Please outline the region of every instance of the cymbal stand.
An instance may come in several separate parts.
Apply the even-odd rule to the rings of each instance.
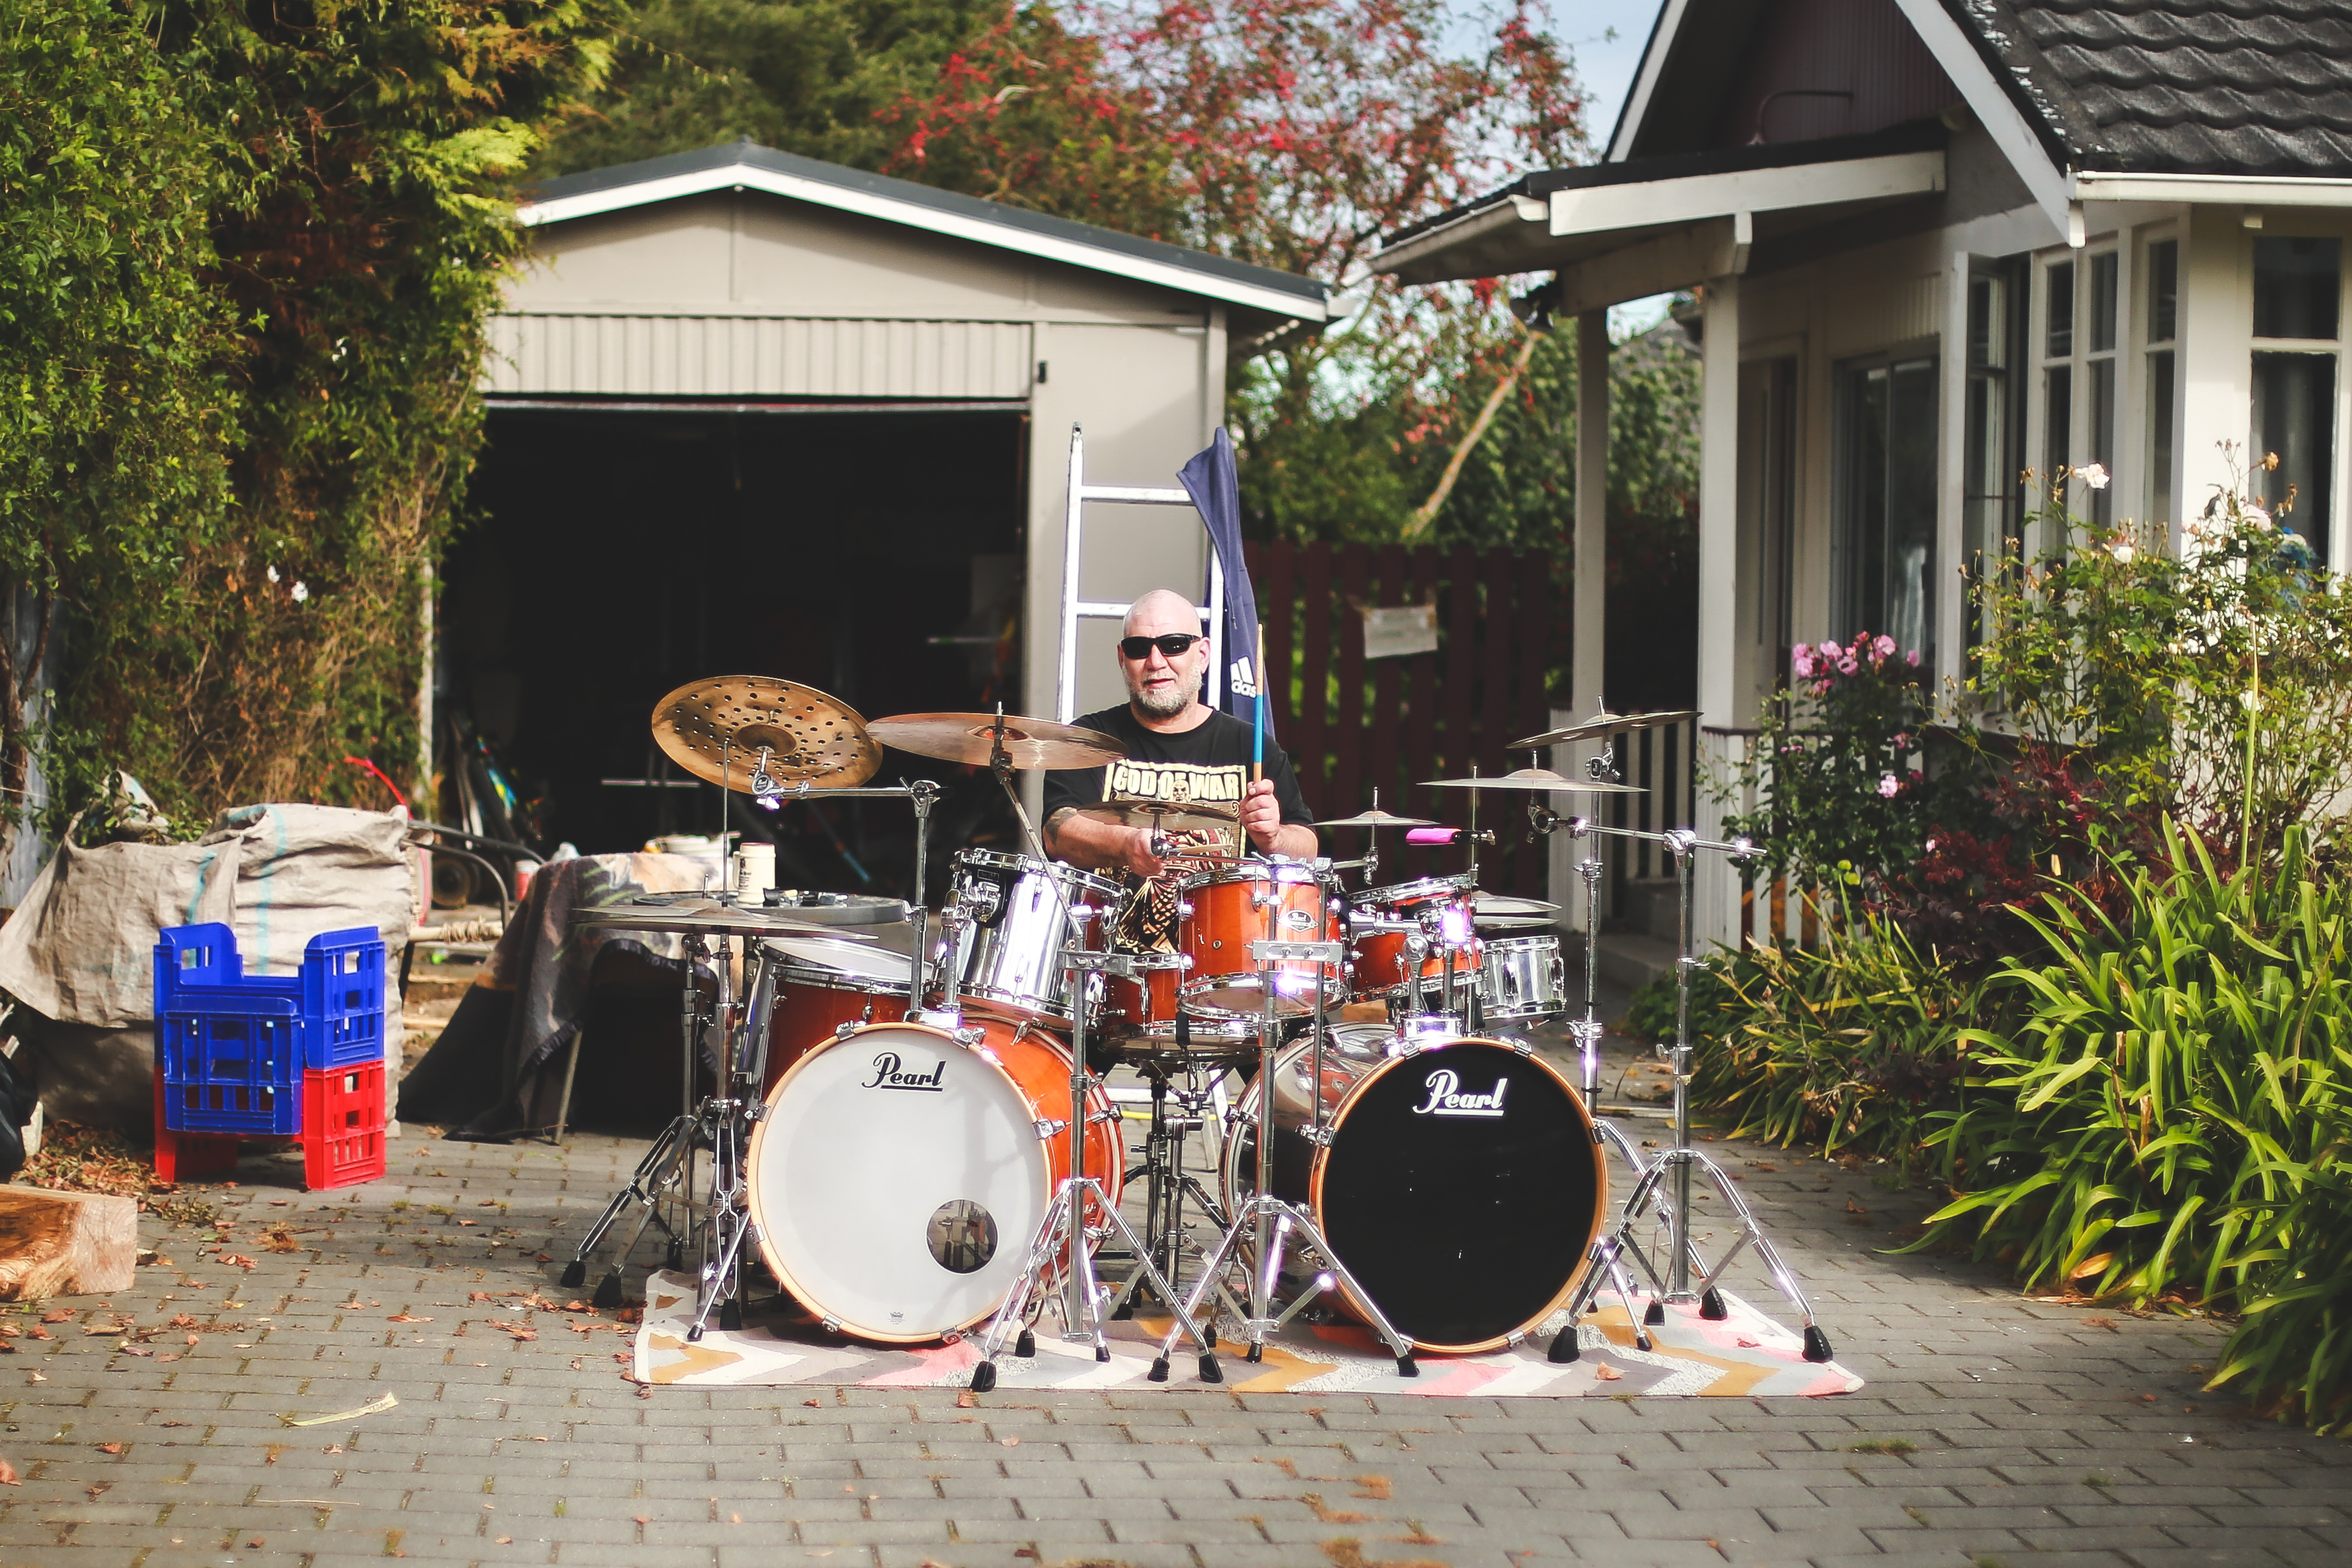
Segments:
[[[1315,1109],[1308,1139],[1319,1147],[1329,1141],[1323,1095],[1325,974],[1337,973],[1345,957],[1345,942],[1252,940],[1248,947],[1260,970],[1262,999],[1255,1188],[1234,1211],[1229,1226],[1177,1315],[1155,1366],[1163,1364],[1180,1335],[1197,1332],[1198,1313],[1213,1290],[1224,1311],[1237,1321],[1248,1362],[1263,1362],[1265,1343],[1318,1297],[1341,1284],[1371,1320],[1372,1329],[1396,1357],[1399,1376],[1419,1375],[1411,1342],[1399,1332],[1345,1267],[1304,1208],[1276,1197],[1271,1190],[1275,1065],[1280,1029],[1275,1009],[1278,963],[1307,961],[1316,967],[1316,992],[1311,1030],[1309,1098]],[[1286,1310],[1276,1315],[1274,1295],[1293,1232],[1304,1249],[1320,1258],[1324,1265]],[[1223,1283],[1227,1265],[1245,1255],[1250,1262],[1247,1303],[1239,1302]]]
[[[1024,1358],[1035,1354],[1034,1332],[1024,1321],[1033,1296],[1042,1301],[1050,1276],[1059,1270],[1064,1341],[1093,1341],[1097,1362],[1110,1361],[1107,1326],[1139,1284],[1148,1284],[1163,1302],[1179,1299],[1143,1242],[1119,1211],[1119,1194],[1087,1171],[1084,1159],[1087,1091],[1094,1080],[1086,1065],[1087,976],[1097,973],[1136,978],[1131,954],[1089,952],[1076,941],[1062,952],[1074,999],[1070,1116],[1063,1130],[1067,1137],[1067,1173],[1057,1187],[1018,1276],[982,1338],[969,1387],[980,1394],[997,1385],[996,1358],[1016,1324],[1020,1327],[1013,1354]],[[1190,1337],[1199,1349],[1198,1375],[1204,1384],[1223,1381],[1213,1342],[1181,1313],[1147,1375],[1151,1382],[1167,1382],[1173,1346],[1180,1337]],[[1094,1247],[1098,1235],[1117,1235],[1138,1260],[1136,1270],[1115,1295],[1098,1284],[1094,1266]],[[1072,909],[1071,919],[1080,925],[1100,910]],[[1089,1226],[1090,1205],[1102,1216],[1098,1230]]]
[[[690,1226],[694,1149],[703,1131],[704,1109],[694,1095],[695,1069],[705,1017],[698,979],[706,951],[701,936],[688,933],[682,940],[684,979],[681,1009],[683,1091],[679,1113],[671,1120],[585,1235],[560,1279],[566,1289],[584,1283],[588,1259],[632,1202],[645,1211],[594,1292],[593,1305],[616,1308],[624,1300],[620,1273],[649,1224],[657,1225],[668,1240],[668,1266],[679,1267],[685,1237],[662,1212],[665,1206],[682,1206],[688,1211],[679,1223]],[[726,965],[719,965],[722,1019]]]
[[[746,978],[746,1001],[740,1025],[727,1037],[719,1095],[704,1102],[704,1115],[709,1128],[713,1164],[709,1224],[704,1229],[704,1262],[700,1270],[698,1310],[684,1336],[691,1343],[702,1339],[711,1310],[718,1307],[721,1330],[740,1329],[742,1321],[741,1261],[744,1246],[757,1237],[747,1210],[747,1152],[750,1124],[765,1112],[757,1091],[765,1059],[767,1016],[774,999],[773,963],[766,952],[746,940],[746,958],[755,966]],[[721,974],[725,974],[725,938],[721,937]]]
[[[1597,972],[1601,882],[1606,868],[1597,853],[1589,853],[1576,868],[1584,885],[1585,908],[1584,958],[1584,1016],[1567,1025],[1570,1036],[1578,1044],[1581,1061],[1581,1092],[1603,1141],[1615,1151],[1637,1182],[1648,1168],[1633,1143],[1611,1119],[1598,1116],[1602,1040],[1607,1031],[1597,1012]],[[1595,830],[1595,824],[1582,817],[1561,818],[1559,825],[1574,838],[1587,837]]]
[[[1593,1245],[1593,1260],[1569,1307],[1569,1323],[1552,1347],[1554,1360],[1575,1359],[1575,1324],[1598,1289],[1601,1275],[1629,1256],[1654,1288],[1643,1321],[1652,1326],[1664,1322],[1664,1305],[1696,1302],[1702,1319],[1720,1321],[1729,1315],[1717,1283],[1740,1251],[1752,1246],[1775,1285],[1803,1319],[1803,1359],[1816,1363],[1831,1360],[1831,1345],[1803,1293],[1731,1179],[1717,1163],[1692,1146],[1688,1089],[1694,1048],[1689,1034],[1690,974],[1703,962],[1693,955],[1694,860],[1697,851],[1721,852],[1739,860],[1753,857],[1755,847],[1745,839],[1727,843],[1702,839],[1686,828],[1658,832],[1593,826],[1592,831],[1660,843],[1674,856],[1680,898],[1675,1044],[1655,1048],[1672,1066],[1674,1078],[1674,1144],[1650,1163],[1625,1201],[1616,1226]],[[1738,1236],[1716,1264],[1709,1266],[1690,1235],[1693,1172],[1702,1173],[1730,1208]],[[1634,1237],[1642,1214],[1655,1200],[1668,1237],[1663,1273]]]

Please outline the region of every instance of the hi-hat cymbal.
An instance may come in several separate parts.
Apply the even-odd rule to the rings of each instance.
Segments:
[[[1433,819],[1423,819],[1397,816],[1377,807],[1372,807],[1351,817],[1318,821],[1312,825],[1317,827],[1355,827],[1376,828],[1438,826]]]
[[[1562,907],[1558,904],[1538,900],[1479,893],[1473,896],[1474,913],[1481,922],[1492,919],[1557,914]]]
[[[1662,710],[1627,715],[1610,714],[1604,710],[1591,718],[1562,728],[1510,742],[1507,750],[1521,750],[1608,737],[1621,733],[1674,724],[1696,718],[1697,710]]]
[[[1548,769],[1529,768],[1501,775],[1425,781],[1425,784],[1444,787],[1543,792],[1567,792],[1598,794],[1642,794],[1638,786],[1620,784],[1574,779]]]
[[[910,713],[877,720],[867,726],[868,734],[886,745],[926,757],[980,766],[991,764],[999,718],[990,713]],[[1014,770],[1082,769],[1101,766],[1124,755],[1118,742],[1100,732],[1074,726],[1006,714],[1002,719],[1003,748]]]
[[[1238,815],[1234,811],[1198,803],[1180,805],[1154,802],[1115,801],[1079,809],[1078,816],[1112,825],[1148,828],[1165,833],[1190,831],[1229,833],[1237,826]]]
[[[824,788],[860,785],[878,769],[881,754],[860,715],[843,702],[817,689],[781,679],[755,676],[721,676],[688,683],[666,695],[654,708],[651,723],[655,739],[668,756],[694,776],[740,792],[751,792],[752,775],[762,768],[776,783]]]

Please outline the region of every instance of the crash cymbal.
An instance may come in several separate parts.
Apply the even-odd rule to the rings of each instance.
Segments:
[[[1473,896],[1473,908],[1477,920],[1483,923],[1491,919],[1502,919],[1523,916],[1546,916],[1559,913],[1562,906],[1543,900],[1480,893]]]
[[[1482,913],[1476,916],[1474,922],[1476,929],[1483,932],[1554,930],[1556,922],[1549,918],[1538,916],[1519,916],[1490,917]]]
[[[1317,827],[1357,827],[1374,828],[1426,826],[1438,825],[1433,820],[1396,816],[1375,806],[1352,817],[1318,821],[1312,825]]]
[[[879,768],[881,749],[869,739],[863,718],[845,704],[817,689],[777,678],[740,675],[709,678],[680,687],[662,698],[652,711],[652,731],[662,750],[690,774],[730,789],[750,793],[753,773],[762,768],[778,784],[845,787],[861,784]]]
[[[1237,812],[1197,803],[1177,804],[1119,801],[1078,809],[1078,815],[1093,820],[1118,826],[1150,828],[1160,832],[1197,831],[1229,834],[1237,826]]]
[[[1425,781],[1426,784],[1442,787],[1544,792],[1567,792],[1601,794],[1642,794],[1639,786],[1571,778],[1550,770],[1529,768],[1501,775]]]
[[[1678,723],[1697,717],[1697,710],[1662,710],[1627,715],[1610,714],[1605,711],[1570,726],[1510,742],[1508,750],[1522,750],[1607,737],[1631,731]]]
[[[867,732],[881,743],[921,756],[979,766],[991,764],[998,717],[988,713],[908,713],[877,720],[867,726]],[[1082,769],[1101,766],[1125,754],[1118,742],[1106,734],[1075,726],[1013,715],[1003,716],[1004,750],[1014,770]]]

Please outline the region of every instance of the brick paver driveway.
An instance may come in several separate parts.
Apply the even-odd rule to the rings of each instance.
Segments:
[[[7,1318],[5,1449],[23,1484],[0,1490],[0,1565],[415,1562],[625,1565],[1198,1565],[1659,1564],[1908,1563],[2339,1564],[2352,1560],[2352,1447],[2253,1420],[2237,1401],[2196,1392],[2221,1335],[2208,1324],[2033,1303],[1966,1262],[1877,1254],[1927,1203],[1815,1158],[1721,1143],[1811,1290],[1842,1361],[1870,1381],[1865,1393],[1832,1399],[1418,1399],[1171,1392],[993,1395],[960,1409],[954,1391],[641,1391],[623,1377],[625,1332],[606,1315],[560,1311],[559,1262],[644,1145],[582,1135],[566,1151],[401,1140],[383,1184],[310,1195],[253,1160],[235,1190],[203,1189],[230,1228],[149,1226],[170,1265],[142,1268],[140,1288],[43,1324],[38,1309]],[[387,1396],[394,1406],[320,1425],[289,1425]],[[1734,1286],[1768,1308],[1773,1298],[1750,1269]]]

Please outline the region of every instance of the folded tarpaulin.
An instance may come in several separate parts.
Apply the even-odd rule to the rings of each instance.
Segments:
[[[248,975],[297,973],[309,939],[327,930],[376,927],[394,952],[405,945],[420,910],[415,857],[404,848],[408,822],[387,814],[299,803],[232,807],[194,844],[117,843],[86,847],[63,842],[0,933],[0,986],[26,1006],[59,1023],[120,1029],[152,1021],[152,952],[160,929],[209,921],[232,924]]]

